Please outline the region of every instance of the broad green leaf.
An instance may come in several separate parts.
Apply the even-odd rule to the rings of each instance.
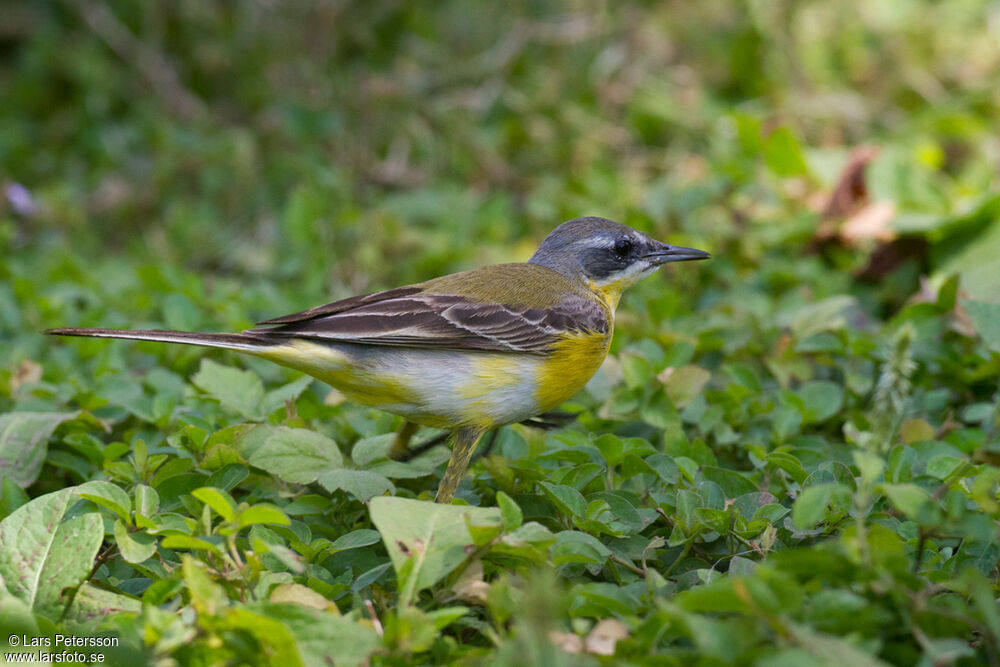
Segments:
[[[856,298],[849,295],[843,294],[825,298],[801,307],[794,311],[779,318],[779,324],[791,326],[793,334],[799,339],[804,339],[823,331],[838,330],[846,326],[848,312],[858,304]]]
[[[833,498],[839,494],[845,494],[850,491],[843,485],[831,482],[809,487],[803,490],[795,501],[792,510],[792,521],[795,526],[801,529],[810,529],[822,522],[826,515],[827,509]]]
[[[742,599],[735,593],[732,579],[726,578],[682,592],[677,597],[677,603],[686,610],[694,612],[710,612],[714,613],[735,612],[744,612],[747,607],[747,600]]]
[[[132,525],[131,513],[132,509],[132,503],[126,492],[120,487],[109,482],[101,481],[92,481],[79,486],[76,490],[77,495],[93,502],[112,511],[127,525]]]
[[[467,550],[475,546],[467,526],[467,521],[480,525],[494,524],[501,525],[503,520],[499,509],[449,505],[392,497],[379,497],[371,499],[370,510],[372,521],[381,534],[397,574],[400,591],[400,605],[405,606],[415,599],[416,593],[435,584],[461,564],[468,556]]]
[[[501,511],[504,521],[504,528],[508,531],[518,528],[523,522],[523,514],[521,509],[513,499],[502,491],[498,491],[496,498],[498,506]]]
[[[188,553],[182,557],[181,566],[181,571],[189,593],[192,605],[198,613],[209,617],[213,616],[226,605],[226,597],[223,588],[213,581],[205,565],[198,561]]]
[[[263,504],[258,504],[240,511],[237,518],[240,528],[258,524],[290,525],[290,520],[286,514],[276,507]]]
[[[258,602],[247,606],[248,610],[279,622],[294,635],[299,654],[306,665],[323,665],[334,664],[338,667],[351,667],[365,663],[371,654],[382,646],[379,636],[372,627],[344,617],[300,605],[271,602]]]
[[[61,622],[65,628],[73,631],[79,635],[93,635],[97,633],[101,624],[110,616],[119,612],[126,612],[137,613],[141,610],[141,603],[134,598],[103,589],[89,583],[85,583],[77,590],[70,607],[66,612]]]
[[[332,542],[329,548],[330,554],[342,551],[354,549],[375,544],[381,537],[378,531],[369,529],[358,529],[349,533],[342,535]]]
[[[218,630],[250,634],[259,645],[265,655],[281,656],[281,665],[288,667],[304,667],[295,636],[287,626],[280,621],[263,614],[254,613],[247,606],[229,608],[225,614],[221,614],[213,623]]]
[[[226,521],[231,522],[236,519],[236,504],[232,497],[226,492],[213,487],[202,487],[191,492],[191,495],[210,507],[221,517]]]
[[[894,506],[909,518],[925,525],[935,523],[940,520],[940,508],[928,492],[915,484],[883,484],[880,488]]]
[[[585,517],[586,513],[586,501],[580,493],[574,488],[566,485],[543,482],[538,483],[544,494],[556,507],[560,513],[570,517]]]
[[[170,549],[199,550],[209,551],[220,556],[222,552],[221,541],[214,537],[213,541],[206,538],[202,538],[179,534],[170,534],[165,537],[161,544],[163,548]]]
[[[25,635],[37,636],[39,632],[38,623],[27,604],[19,598],[9,593],[0,579],[0,649],[12,648],[8,642],[8,635],[11,634],[18,637]]]
[[[9,479],[23,488],[33,483],[37,478],[47,455],[47,443],[52,434],[61,423],[77,418],[82,413],[78,412],[48,413],[44,412],[11,412],[0,416],[0,478]]]
[[[7,478],[3,478],[0,482],[0,521],[19,507],[29,502],[29,498],[22,488],[11,479]]]
[[[157,527],[155,517],[159,509],[159,496],[156,490],[143,484],[138,484],[134,490],[135,518],[135,524],[141,528],[152,529]]]
[[[235,445],[253,466],[264,470],[288,482],[304,484],[316,481],[319,476],[329,471],[341,468],[343,463],[341,452],[334,441],[327,437],[312,430],[284,427],[260,426],[238,438]]]
[[[126,526],[121,520],[116,520],[114,527],[115,541],[124,560],[130,563],[141,563],[151,557],[156,551],[156,537],[142,531],[130,532]]]
[[[434,626],[438,630],[442,630],[446,627],[465,615],[469,612],[469,608],[462,606],[452,606],[441,608],[431,611],[428,615],[432,621]]]
[[[193,383],[223,405],[248,419],[259,420],[266,417],[261,405],[264,394],[263,383],[255,373],[221,365],[205,357],[201,362],[200,369],[191,379]]]
[[[843,391],[840,385],[826,381],[815,381],[806,383],[798,389],[798,394],[802,401],[805,408],[803,419],[805,423],[813,423],[825,421],[840,411],[843,403]]]
[[[808,174],[808,168],[802,154],[800,144],[788,127],[779,127],[768,135],[764,141],[764,158],[767,165],[776,175],[784,177],[799,176]]]
[[[988,346],[1000,353],[1000,303],[992,303],[981,301],[963,300],[962,304],[967,311],[977,332]]]
[[[590,534],[578,531],[563,531],[558,533],[556,543],[550,548],[552,564],[559,565],[573,563],[578,563],[590,565],[603,565],[611,555],[611,551],[599,540]]]
[[[67,601],[62,592],[65,588],[79,586],[88,576],[103,538],[103,527],[99,512],[91,512],[67,516],[67,511],[78,501],[74,488],[67,488],[35,499],[19,508],[0,523],[0,578],[10,594],[19,599],[34,613],[55,621],[62,615]]]
[[[318,481],[327,491],[332,492],[339,489],[349,493],[362,502],[367,502],[375,496],[380,496],[388,492],[395,492],[395,487],[393,483],[381,475],[370,471],[343,469],[331,470],[319,475]]]

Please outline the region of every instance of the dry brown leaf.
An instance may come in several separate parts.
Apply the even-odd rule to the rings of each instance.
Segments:
[[[317,592],[301,584],[295,583],[281,583],[273,589],[269,597],[269,602],[292,603],[323,611],[329,611],[339,613],[337,606],[332,602]]]
[[[896,234],[890,225],[896,214],[896,208],[894,203],[890,201],[877,201],[863,207],[847,218],[840,228],[839,234],[840,238],[849,244],[854,244],[864,240],[876,240],[882,242],[888,242],[896,238]]]
[[[608,618],[600,620],[587,636],[584,645],[587,652],[599,655],[614,655],[617,642],[628,637],[628,628],[622,623],[615,619]]]
[[[27,359],[22,361],[12,375],[9,382],[11,393],[16,393],[19,388],[24,385],[37,383],[41,378],[43,369],[41,365],[33,361]]]
[[[826,220],[848,216],[859,206],[867,202],[869,195],[865,176],[867,167],[872,160],[877,156],[879,151],[877,147],[864,145],[856,147],[852,152],[846,165],[842,171],[837,183],[822,211],[822,218]]]
[[[575,634],[555,631],[549,632],[549,639],[555,646],[568,653],[577,654],[582,653],[584,649],[584,642],[582,638]]]
[[[343,403],[346,399],[342,393],[335,389],[330,388],[330,390],[323,400],[323,404],[327,406],[335,406]]]
[[[486,602],[490,586],[483,579],[483,566],[481,560],[476,560],[468,566],[459,579],[451,589],[459,600],[483,606]]]

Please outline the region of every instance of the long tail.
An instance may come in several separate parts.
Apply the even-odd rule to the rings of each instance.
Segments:
[[[55,335],[126,339],[186,344],[252,352],[258,352],[263,349],[281,343],[268,338],[248,333],[204,333],[163,330],[131,330],[88,328],[57,328],[45,330],[44,334]]]

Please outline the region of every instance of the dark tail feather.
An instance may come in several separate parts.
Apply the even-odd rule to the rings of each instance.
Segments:
[[[70,328],[45,329],[44,334],[55,335],[125,339],[177,343],[219,348],[246,351],[256,351],[275,344],[275,342],[264,337],[245,333],[203,333],[162,330],[137,330]]]

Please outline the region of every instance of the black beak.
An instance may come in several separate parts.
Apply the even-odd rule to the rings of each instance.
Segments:
[[[643,258],[651,261],[658,265],[670,262],[701,260],[708,259],[711,257],[710,253],[698,249],[660,244],[660,247],[651,252],[644,254]]]

